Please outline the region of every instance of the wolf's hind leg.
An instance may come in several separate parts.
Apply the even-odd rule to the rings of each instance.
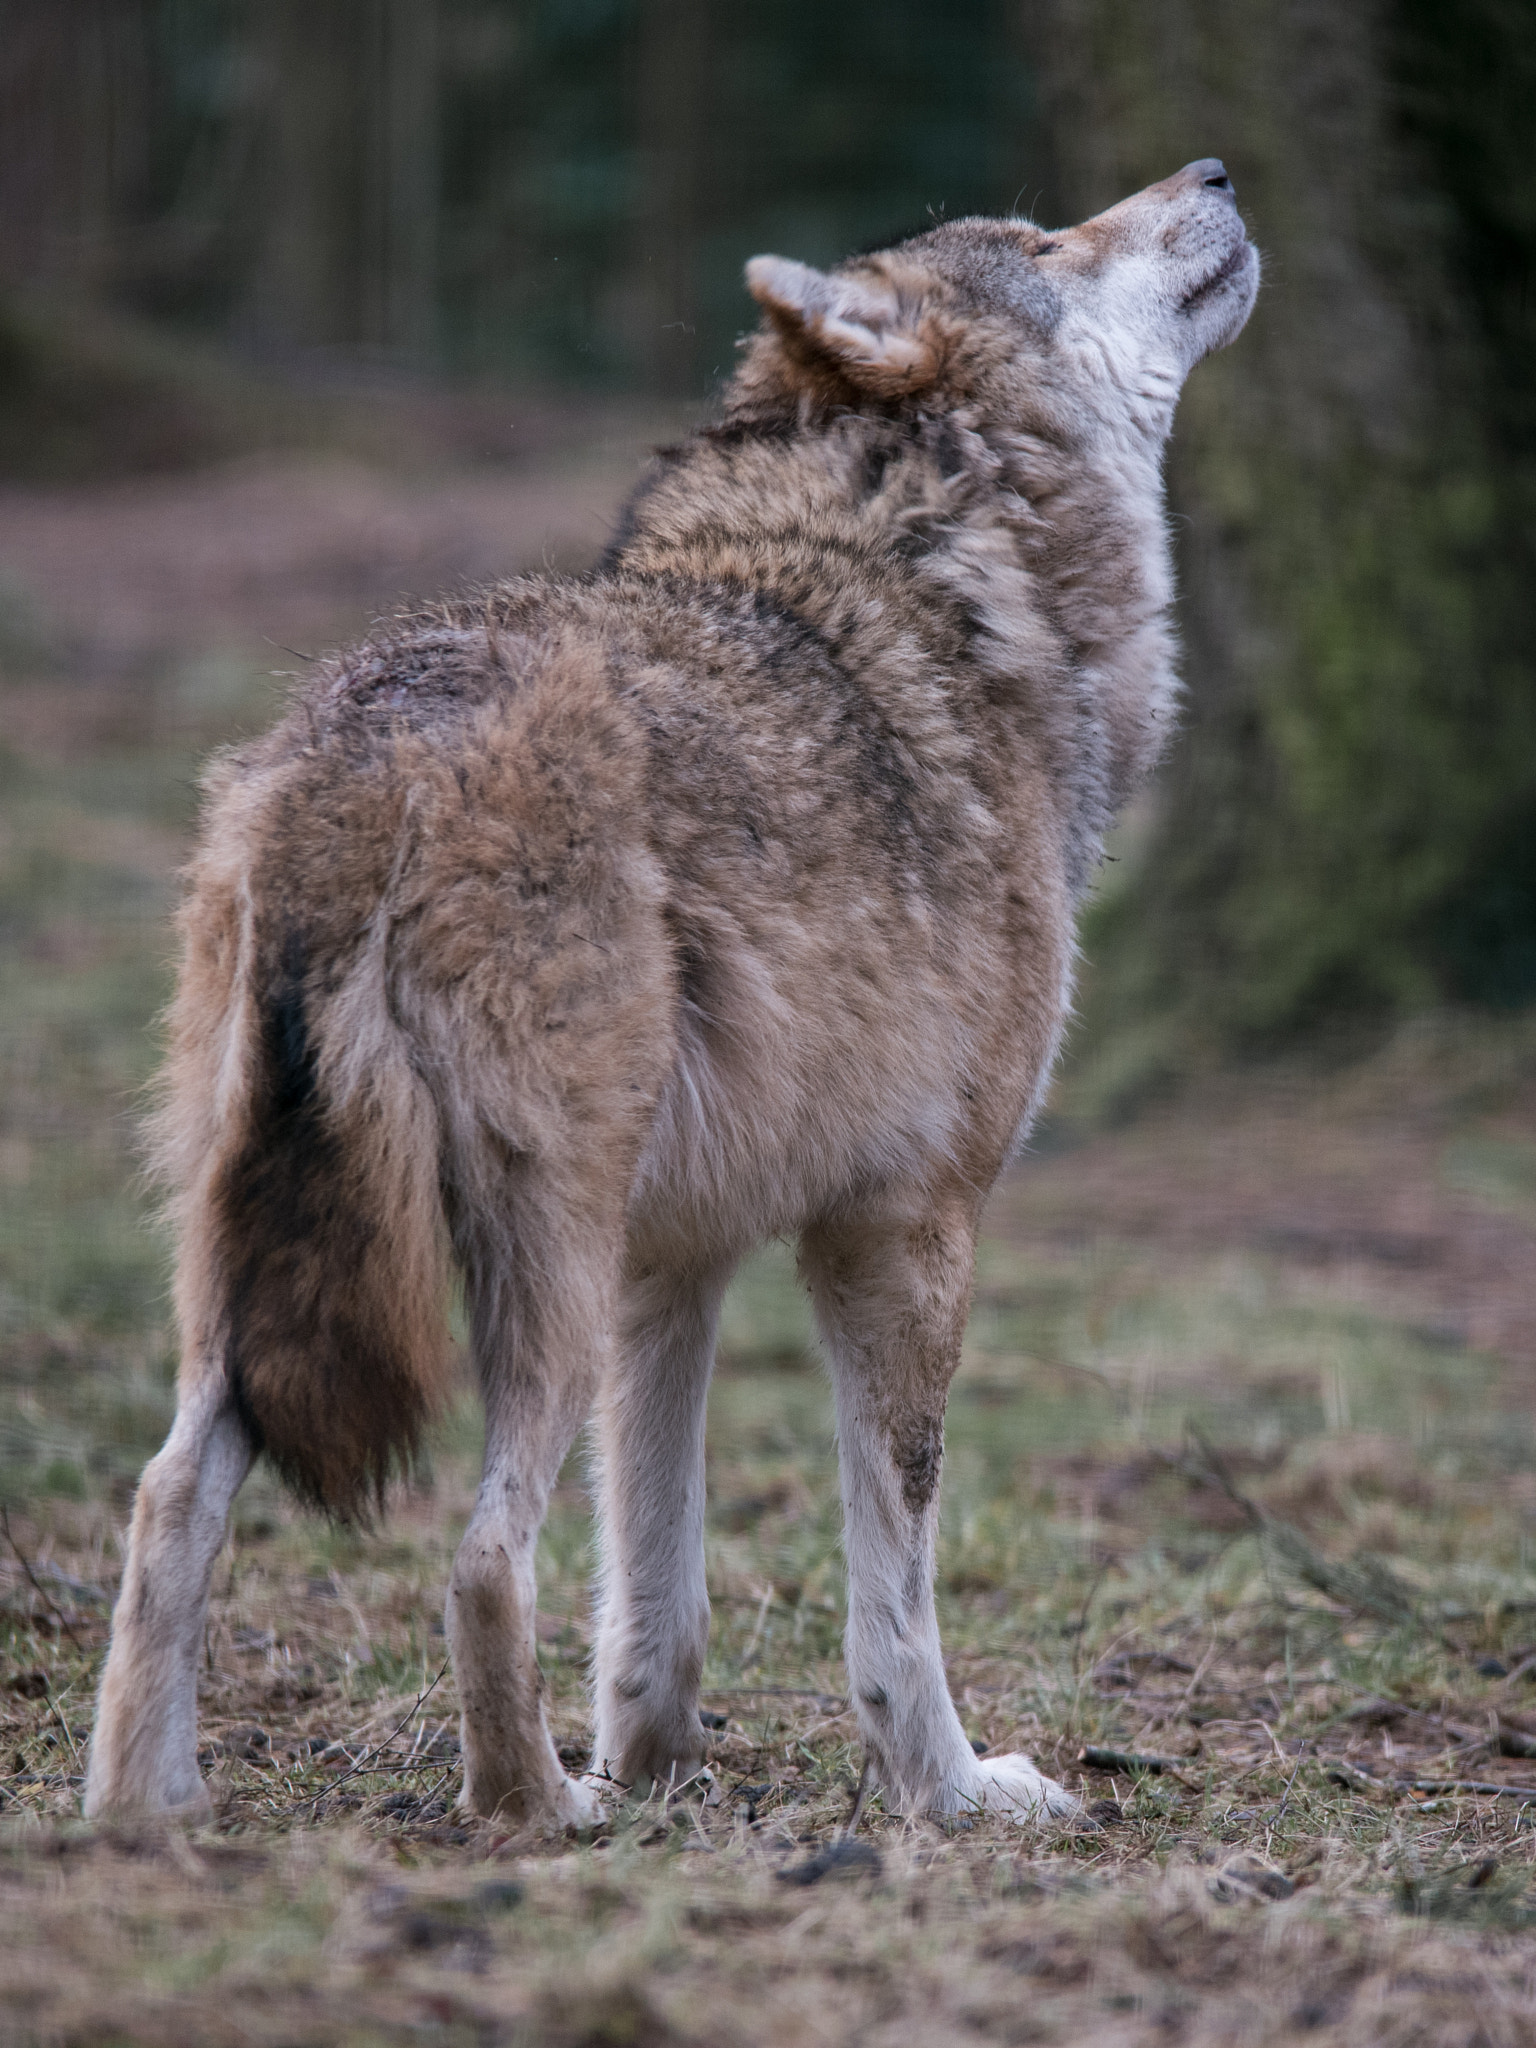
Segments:
[[[127,1555],[91,1743],[84,1809],[88,1816],[119,1812],[182,1812],[194,1816],[210,1805],[195,1755],[197,1670],[213,1566],[225,1537],[230,1506],[253,1461],[254,1450],[237,1414],[221,1372],[186,1390],[166,1444],[145,1469],[136,1498]]]
[[[619,1357],[600,1403],[598,1423],[604,1563],[596,1656],[596,1736],[591,1769],[597,1776],[635,1787],[686,1781],[704,1760],[697,1696],[710,1627],[703,1547],[705,1411],[724,1277],[649,1273],[629,1283]]]
[[[617,1232],[608,1256],[583,1259],[548,1233],[510,1232],[499,1260],[478,1252],[466,1262],[472,1343],[486,1407],[486,1459],[474,1509],[451,1570],[445,1620],[462,1707],[463,1806],[480,1816],[518,1823],[546,1820],[580,1826],[597,1817],[598,1801],[565,1773],[548,1731],[544,1703],[546,1685],[535,1654],[537,1540],[561,1465],[591,1405],[611,1341],[615,1291],[602,1267],[617,1263]]]
[[[933,1594],[943,1416],[969,1304],[974,1252],[974,1217],[969,1199],[958,1197],[907,1211],[840,1219],[805,1234],[800,1255],[831,1354],[836,1400],[849,1582],[846,1658],[859,1725],[892,1805],[907,1813],[949,1813],[988,1807],[1021,1818],[1073,1813],[1079,1802],[1022,1756],[977,1760],[947,1690]]]

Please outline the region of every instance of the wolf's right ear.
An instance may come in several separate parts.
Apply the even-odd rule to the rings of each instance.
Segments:
[[[892,397],[918,391],[933,381],[938,369],[937,352],[919,324],[905,312],[894,289],[880,278],[856,279],[830,275],[803,264],[773,256],[756,256],[745,266],[748,289],[795,351],[821,358],[873,395]]]

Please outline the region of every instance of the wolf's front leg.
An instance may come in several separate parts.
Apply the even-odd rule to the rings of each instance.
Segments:
[[[253,1461],[253,1449],[220,1373],[185,1393],[166,1444],[147,1467],[140,1482],[90,1750],[84,1809],[88,1816],[113,1813],[202,1813],[210,1805],[196,1756],[196,1684],[208,1596],[215,1559],[224,1540],[230,1506]]]
[[[620,1356],[599,1408],[603,1566],[596,1662],[596,1735],[591,1772],[629,1787],[681,1784],[701,1766],[704,1751],[697,1696],[710,1626],[703,1551],[705,1410],[724,1278],[651,1273],[630,1282]]]
[[[951,1813],[988,1808],[1022,1819],[1075,1813],[1078,1801],[1020,1754],[978,1761],[965,1735],[945,1680],[933,1594],[943,1416],[969,1305],[974,1253],[974,1214],[968,1194],[907,1211],[846,1219],[805,1234],[800,1255],[833,1360],[849,1580],[846,1658],[859,1724],[891,1806],[906,1813]]]

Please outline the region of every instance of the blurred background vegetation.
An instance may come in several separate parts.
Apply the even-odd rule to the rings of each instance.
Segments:
[[[1201,153],[1224,155],[1267,263],[1268,285],[1243,345],[1200,373],[1180,417],[1171,478],[1188,650],[1189,720],[1161,788],[1127,825],[1089,934],[1088,1037],[1108,1105],[1199,1055],[1263,1049],[1324,1027],[1371,1028],[1447,1002],[1511,1006],[1536,999],[1536,678],[1528,599],[1536,579],[1536,151],[1536,0],[1239,0],[1220,10],[1181,0],[845,0],[279,0],[0,0],[0,476],[35,481],[198,465],[271,433],[303,437],[315,394],[374,378],[707,402],[749,317],[740,264],[760,248],[821,262],[967,210],[1075,219]],[[266,410],[231,409],[227,377],[261,371]]]

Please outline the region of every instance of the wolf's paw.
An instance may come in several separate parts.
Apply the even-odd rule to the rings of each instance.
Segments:
[[[196,1824],[210,1818],[213,1800],[194,1761],[186,1767],[162,1773],[158,1780],[132,1786],[125,1778],[104,1770],[89,1769],[82,1802],[82,1811],[86,1819],[117,1817]]]
[[[557,1825],[582,1831],[595,1828],[605,1816],[605,1804],[595,1781],[589,1778],[575,1779],[567,1777],[557,1789],[551,1818]]]
[[[976,1782],[970,1789],[970,1798],[985,1811],[997,1813],[1018,1821],[1042,1821],[1050,1819],[1069,1819],[1082,1815],[1082,1804],[1071,1792],[1042,1773],[1025,1755],[1015,1753],[978,1760]]]
[[[515,1833],[528,1829],[538,1833],[566,1829],[586,1830],[599,1824],[604,1812],[588,1778],[574,1779],[556,1766],[533,1792],[523,1784],[507,1784],[510,1772],[467,1771],[458,1801],[458,1810],[468,1818],[482,1820]]]

